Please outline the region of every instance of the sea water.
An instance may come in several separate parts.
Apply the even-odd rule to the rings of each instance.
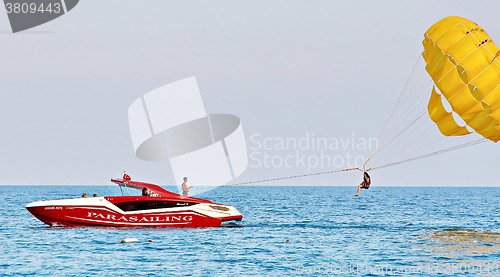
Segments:
[[[268,187],[262,186],[221,187],[199,196],[214,202],[233,205],[243,214],[243,220],[220,228],[137,228],[49,227],[35,218],[23,207],[23,203],[36,201],[79,197],[82,193],[103,195],[121,195],[117,185],[101,186],[1,186],[0,241],[0,275],[71,276],[253,276],[319,276],[324,275],[357,276],[500,276],[500,188],[408,187],[372,187],[361,192],[361,196],[354,197],[356,187]],[[121,243],[125,238],[131,238],[133,242]]]

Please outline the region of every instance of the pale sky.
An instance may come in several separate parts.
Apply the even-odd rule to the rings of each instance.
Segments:
[[[111,177],[121,177],[125,169],[134,179],[165,185],[175,183],[168,162],[146,162],[135,157],[129,132],[127,111],[130,104],[141,95],[168,83],[196,75],[207,113],[227,113],[237,115],[241,120],[251,156],[250,166],[234,183],[338,169],[333,167],[316,167],[309,170],[300,163],[287,167],[275,168],[257,164],[264,154],[284,159],[296,151],[281,151],[275,142],[281,140],[297,141],[308,136],[346,142],[350,138],[366,140],[377,138],[423,48],[421,44],[424,32],[437,21],[447,16],[458,15],[478,23],[495,40],[500,41],[499,1],[378,1],[166,1],[82,0],[73,10],[58,19],[26,31],[12,34],[6,12],[0,12],[0,93],[1,97],[0,184],[108,184]],[[497,186],[500,146],[492,142],[442,155],[372,172],[373,185],[408,186]],[[269,183],[263,185],[357,185],[361,180],[361,173],[348,172]],[[369,150],[337,149],[324,154],[329,156],[368,155]],[[318,150],[299,150],[299,156],[319,156]],[[255,149],[265,140],[273,149]]]

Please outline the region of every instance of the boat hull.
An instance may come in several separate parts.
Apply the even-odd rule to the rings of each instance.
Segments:
[[[94,198],[85,198],[35,202],[26,205],[27,210],[34,216],[41,221],[49,225],[88,226],[136,227],[219,227],[223,221],[236,220],[241,220],[242,216],[235,208],[231,206],[212,203],[201,203],[185,206],[168,208],[152,209],[137,211],[124,211],[103,197],[98,197]]]

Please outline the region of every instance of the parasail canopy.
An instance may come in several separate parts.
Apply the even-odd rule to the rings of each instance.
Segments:
[[[495,142],[500,141],[500,62],[497,58],[500,54],[500,50],[484,30],[474,22],[458,16],[450,16],[439,21],[426,31],[423,42],[424,50],[422,55],[426,63],[426,70],[433,80],[435,85],[438,89],[433,88],[428,106],[428,112],[430,117],[436,124],[443,135],[450,136],[457,136],[470,134],[466,126],[460,126],[453,117],[453,112],[464,121],[466,125],[485,138]],[[449,103],[453,111],[449,112],[443,107],[442,98]]]

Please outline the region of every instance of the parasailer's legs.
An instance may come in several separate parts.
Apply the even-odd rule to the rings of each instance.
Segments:
[[[361,188],[362,188],[363,184],[360,184],[358,187],[357,194],[356,192],[355,197],[359,196]]]

